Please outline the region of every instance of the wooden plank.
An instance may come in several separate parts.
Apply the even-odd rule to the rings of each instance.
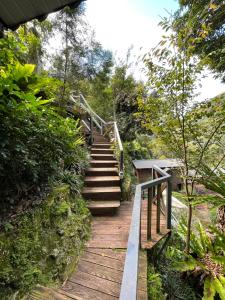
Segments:
[[[92,234],[92,238],[93,240],[104,241],[112,241],[112,242],[116,241],[127,242],[128,238],[128,231],[127,233],[115,234],[98,234],[99,233],[95,234]]]
[[[124,250],[110,249],[101,249],[89,248],[85,251],[88,252],[100,255],[103,257],[107,257],[119,260],[124,261],[125,257],[126,254]]]
[[[30,295],[25,298],[28,300],[72,300],[70,299],[79,300],[83,300],[79,297],[77,297],[68,293],[64,293],[59,290],[57,290],[50,288],[42,286],[39,286],[35,288]]]
[[[127,247],[127,242],[115,241],[113,243],[110,241],[104,241],[95,240],[91,241],[87,243],[87,247],[94,248],[99,248],[99,247],[101,248],[112,249],[116,248],[121,249],[126,249]]]
[[[92,253],[88,252],[85,252],[83,256],[82,255],[82,260],[89,262],[94,262],[97,264],[108,267],[112,269],[123,271],[123,262],[122,262],[118,260],[106,257],[105,256],[103,260],[103,257],[97,254]]]
[[[123,272],[122,271],[114,270],[110,268],[103,266],[98,265],[93,262],[88,262],[81,260],[81,263],[79,263],[77,270],[82,272],[85,273],[90,274],[94,276],[114,282],[119,283],[120,285],[121,281]],[[73,278],[73,277],[74,276],[70,277]]]
[[[75,275],[70,278],[69,281],[98,291],[118,298],[119,296],[120,288],[120,284],[98,277],[94,276],[90,274],[85,273],[78,270]]]
[[[66,285],[63,289],[63,290],[68,291],[68,292],[77,296],[81,297],[82,300],[114,300],[119,298],[111,296],[108,294],[106,294],[90,288],[68,281]]]

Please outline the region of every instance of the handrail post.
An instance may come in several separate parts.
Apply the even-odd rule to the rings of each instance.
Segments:
[[[148,188],[148,195],[147,212],[147,240],[151,239],[151,225],[152,209],[152,204],[153,194],[153,190],[152,188]]]
[[[103,135],[103,122],[101,120],[101,135]]]
[[[152,179],[154,180],[156,178],[155,173],[155,171],[153,167],[152,170]],[[156,194],[156,190],[154,185],[153,187],[153,198],[154,198]]]
[[[161,191],[161,184],[158,184],[157,187],[157,207],[156,222],[156,232],[159,233],[160,233],[160,216],[161,210],[160,212],[161,206],[160,207]]]
[[[120,173],[122,177],[123,171],[123,166],[124,160],[123,151],[121,151],[120,154]]]
[[[93,143],[93,120],[91,116],[90,117],[90,126],[91,140],[91,146]]]
[[[169,178],[167,182],[167,229],[171,229],[172,225],[171,227],[171,223],[172,207],[172,185],[171,178]]]

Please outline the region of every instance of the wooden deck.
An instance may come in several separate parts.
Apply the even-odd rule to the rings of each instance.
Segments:
[[[107,300],[118,299],[119,297],[122,278],[126,251],[132,212],[133,202],[123,202],[115,215],[109,216],[97,216],[93,217],[92,226],[92,236],[90,240],[86,245],[86,249],[83,255],[80,259],[76,270],[62,287],[54,292],[54,298],[43,298],[44,299],[60,299]],[[141,224],[142,232],[142,250],[140,259],[139,274],[139,280],[138,299],[142,300],[147,299],[147,255],[145,249],[150,248],[169,232],[165,229],[165,217],[161,214],[161,230],[162,234],[156,234],[156,208],[153,204],[152,234],[152,238],[151,242],[147,242],[147,201],[144,199],[142,209],[142,220]],[[42,299],[42,298],[34,298],[37,299]]]
[[[105,300],[118,299],[121,285],[126,250],[129,232],[132,212],[133,202],[123,202],[117,213],[112,216],[105,216],[93,217],[92,228],[92,236],[90,240],[87,244],[86,250],[79,262],[76,272],[72,275],[63,288],[64,291],[77,296],[83,299],[97,299]],[[147,243],[147,232],[146,228],[147,220],[147,201],[143,201],[143,205],[142,209],[143,213],[142,218],[142,248],[151,247],[162,238],[167,231],[165,231],[165,219],[162,215],[161,229],[164,234],[156,235],[156,218],[153,218],[152,223],[152,241]],[[147,299],[147,255],[145,251],[142,251],[140,262],[139,285],[139,300]],[[156,211],[156,207],[153,205],[153,211]]]

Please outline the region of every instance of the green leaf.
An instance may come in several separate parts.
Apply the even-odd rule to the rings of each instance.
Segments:
[[[213,300],[216,292],[214,286],[212,284],[212,279],[208,277],[207,277],[204,283],[204,294],[202,300]]]
[[[218,278],[215,278],[212,283],[213,286],[216,291],[219,295],[221,299],[221,300],[225,300],[225,290],[222,284]]]

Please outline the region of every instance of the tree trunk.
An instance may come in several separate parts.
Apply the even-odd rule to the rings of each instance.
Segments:
[[[190,254],[190,239],[191,231],[192,215],[192,205],[190,200],[189,199],[188,210],[188,219],[187,230],[186,241],[186,245],[185,250],[186,254]]]
[[[218,208],[217,211],[217,225],[218,229],[224,233],[225,233],[225,206],[222,206]]]

